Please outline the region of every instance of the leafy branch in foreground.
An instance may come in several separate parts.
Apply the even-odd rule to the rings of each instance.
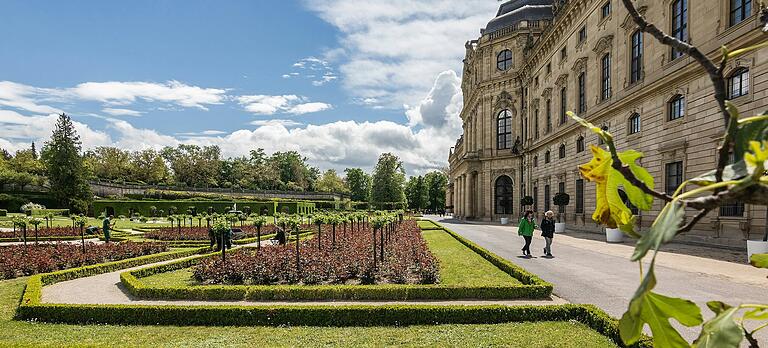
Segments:
[[[592,145],[593,160],[579,167],[581,176],[597,185],[597,205],[592,219],[610,228],[618,228],[629,236],[638,239],[631,260],[641,262],[640,273],[642,281],[620,321],[620,335],[625,344],[632,344],[639,340],[644,326],[648,324],[653,334],[655,345],[663,347],[687,347],[691,346],[670,323],[670,318],[687,327],[701,325],[700,335],[693,343],[693,347],[738,347],[745,338],[750,347],[759,347],[754,333],[768,326],[768,304],[744,304],[733,306],[715,301],[706,303],[716,317],[703,321],[700,308],[689,300],[664,296],[653,291],[656,285],[655,262],[659,249],[678,235],[690,230],[708,213],[726,202],[737,201],[758,205],[768,205],[768,175],[765,170],[768,159],[768,112],[752,117],[741,118],[736,107],[727,101],[723,71],[728,60],[763,47],[768,47],[768,42],[732,51],[722,46],[722,57],[719,64],[715,64],[694,46],[666,34],[645,19],[636,9],[630,0],[622,0],[639,29],[651,35],[662,43],[691,56],[708,74],[712,82],[715,98],[723,117],[725,132],[718,149],[717,166],[712,171],[684,182],[675,192],[662,192],[655,190],[653,177],[636,162],[644,155],[634,150],[617,151],[612,134],[569,112],[569,116],[604,140],[607,150]],[[666,203],[647,232],[635,231],[635,218],[618,193],[620,188],[625,191],[630,202],[641,210],[651,210],[654,197]],[[753,255],[751,262],[754,267],[768,268],[768,255]],[[650,266],[644,275],[642,271],[642,261],[651,252]],[[694,218],[685,223],[685,209],[698,210]],[[728,164],[728,156],[732,151],[737,159],[736,163]]]

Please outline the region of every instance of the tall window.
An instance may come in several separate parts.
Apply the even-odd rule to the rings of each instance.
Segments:
[[[509,50],[502,50],[497,56],[497,69],[502,71],[507,70],[512,67],[512,60],[513,55],[511,51]]]
[[[558,185],[558,192],[561,193],[565,193],[565,183],[563,182],[559,182]],[[558,212],[560,213],[564,213],[564,206],[558,206]]]
[[[749,94],[749,70],[746,68],[739,68],[731,74],[728,80],[728,95],[730,99]]]
[[[744,214],[744,203],[736,201],[728,201],[721,204],[719,209],[720,213],[720,216],[729,217],[742,217]],[[734,152],[729,152],[728,160],[728,164],[732,164],[736,162],[736,157]]]
[[[575,187],[576,193],[576,203],[575,211],[578,215],[584,213],[584,180],[582,179],[577,179],[575,184],[576,188]]]
[[[560,52],[561,60],[562,61],[566,60],[567,58],[567,46],[565,47],[563,47]]]
[[[640,132],[641,128],[641,122],[640,115],[636,113],[635,113],[630,116],[629,121],[629,134],[635,134]]]
[[[566,157],[566,146],[563,144],[561,144],[559,148],[558,155],[560,159],[562,159]]]
[[[688,28],[687,14],[688,10],[687,5],[688,0],[675,0],[672,4],[672,36],[683,42],[687,41],[687,26]],[[672,51],[672,58],[673,60],[683,55],[684,53],[673,48]]]
[[[567,113],[566,115],[567,107],[567,91],[566,87],[562,87],[560,93],[560,120],[559,124],[561,125],[566,123],[567,119]]]
[[[513,210],[513,184],[512,180],[509,176],[503,175],[496,180],[495,185],[495,208],[496,214],[512,214]]]
[[[534,156],[533,161],[533,166],[536,167],[538,166],[538,156]]]
[[[685,113],[684,98],[682,95],[677,95],[671,99],[668,104],[668,120],[672,121],[684,117]]]
[[[585,113],[587,109],[586,90],[586,81],[585,72],[581,72],[578,77],[578,93],[579,113]]]
[[[579,31],[579,43],[581,43],[585,41],[587,37],[587,33],[586,26],[582,26],[582,27]]]
[[[512,147],[512,137],[511,133],[512,125],[512,113],[506,109],[501,111],[498,115],[497,122],[497,149],[508,149]]]
[[[550,156],[550,152],[548,149],[545,153],[545,164],[546,164],[550,163],[551,155]]]
[[[537,107],[534,112],[534,138],[537,139],[539,138],[539,110]]]
[[[551,62],[549,63],[547,63],[546,68],[546,73],[549,74],[550,74],[552,70],[551,67]]]
[[[601,97],[603,101],[611,97],[611,62],[610,53],[606,53],[601,60]]]
[[[550,209],[550,185],[545,185],[544,190],[544,211],[549,211]]]
[[[631,50],[631,60],[630,81],[633,83],[640,81],[642,77],[643,63],[643,36],[641,31],[637,30],[632,34],[631,39],[632,43]]]
[[[667,163],[665,167],[666,188],[666,192],[670,195],[674,193],[677,188],[682,184],[683,180],[683,170],[682,161],[676,161],[678,162]]]
[[[583,136],[579,136],[576,141],[576,152],[579,153],[583,152],[585,149],[584,137]]]
[[[601,19],[604,19],[608,17],[611,13],[611,5],[610,1],[607,1],[601,8]]]
[[[547,133],[551,132],[552,128],[551,109],[551,99],[547,99],[546,104],[546,129],[546,133]]]
[[[604,141],[602,137],[598,136],[598,145],[604,145]],[[608,131],[608,126],[606,125],[604,126],[603,126],[600,128],[604,131]]]
[[[751,15],[751,10],[752,0],[730,0],[730,25],[732,26],[738,24]]]
[[[538,188],[539,187],[535,186],[533,188],[533,198],[534,202],[533,207],[533,211],[538,211]]]

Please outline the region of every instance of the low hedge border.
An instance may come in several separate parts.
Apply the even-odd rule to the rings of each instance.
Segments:
[[[37,241],[63,241],[80,240],[82,236],[76,235],[78,236],[39,236]],[[0,242],[23,242],[22,236],[17,238],[0,238]],[[28,230],[27,237],[27,243],[34,243],[35,239],[33,233],[30,234]],[[85,238],[86,240],[100,237],[97,235],[86,235]]]
[[[551,298],[552,285],[543,281],[534,275],[476,245],[477,250],[468,245],[454,233],[445,231],[455,238],[505,272],[521,281],[523,285],[495,286],[449,286],[437,284],[433,285],[260,285],[206,285],[183,287],[168,287],[148,286],[139,279],[156,274],[192,267],[206,256],[197,257],[146,268],[121,273],[121,281],[131,294],[139,298],[167,300],[175,299],[198,300],[243,300],[258,301],[281,300],[418,300],[499,299],[540,299]]]
[[[551,295],[553,285],[543,280],[534,274],[529,272],[523,268],[499,256],[480,246],[436,222],[432,221],[435,225],[439,226],[457,240],[493,264],[500,269],[509,274],[513,277],[519,280],[524,284],[532,286],[540,286],[548,289],[548,295]]]
[[[497,305],[469,306],[402,305],[294,306],[243,306],[223,305],[219,306],[137,305],[88,305],[66,304],[22,304],[16,313],[19,319],[72,324],[209,326],[316,326],[335,327],[358,326],[396,326],[452,324],[493,324],[513,322],[544,321],[578,321],[622,346],[618,329],[618,322],[596,307],[589,305],[508,306]],[[644,337],[635,347],[653,347],[649,337]]]

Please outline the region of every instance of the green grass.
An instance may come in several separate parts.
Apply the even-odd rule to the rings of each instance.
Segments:
[[[483,325],[450,325],[395,327],[350,327],[338,328],[316,327],[210,327],[83,325],[71,325],[21,322],[11,320],[27,278],[0,281],[0,346],[115,346],[197,347],[220,346],[271,346],[279,347],[302,346],[330,346],[371,347],[400,345],[407,346],[510,346],[535,347],[616,347],[610,340],[581,324],[572,322],[538,322]]]
[[[439,261],[440,269],[441,284],[446,285],[484,286],[489,285],[493,286],[516,285],[522,284],[517,280],[498,268],[442,230],[427,230],[422,233],[432,252]],[[199,286],[200,284],[192,279],[192,268],[178,270],[156,274],[141,279],[148,287],[170,287]]]
[[[429,220],[416,220],[417,224],[420,229],[425,230],[438,229],[442,229],[441,227],[437,225],[433,222]]]
[[[521,284],[519,281],[495,266],[481,256],[462,244],[446,232],[442,230],[428,230],[421,232],[432,252],[438,259],[440,263],[440,272],[441,284],[448,285],[473,285],[477,286],[492,285],[514,285]]]

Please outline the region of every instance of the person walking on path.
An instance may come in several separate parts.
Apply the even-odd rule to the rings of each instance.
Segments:
[[[525,245],[522,249],[524,256],[531,257],[530,246],[532,240],[533,232],[537,227],[535,222],[533,218],[533,212],[528,209],[520,221],[518,227],[518,234],[523,237],[525,241]]]
[[[545,256],[552,257],[551,250],[551,246],[553,238],[555,228],[554,213],[551,211],[546,211],[545,215],[540,224],[542,232],[542,237],[544,237],[546,244],[544,251]]]

